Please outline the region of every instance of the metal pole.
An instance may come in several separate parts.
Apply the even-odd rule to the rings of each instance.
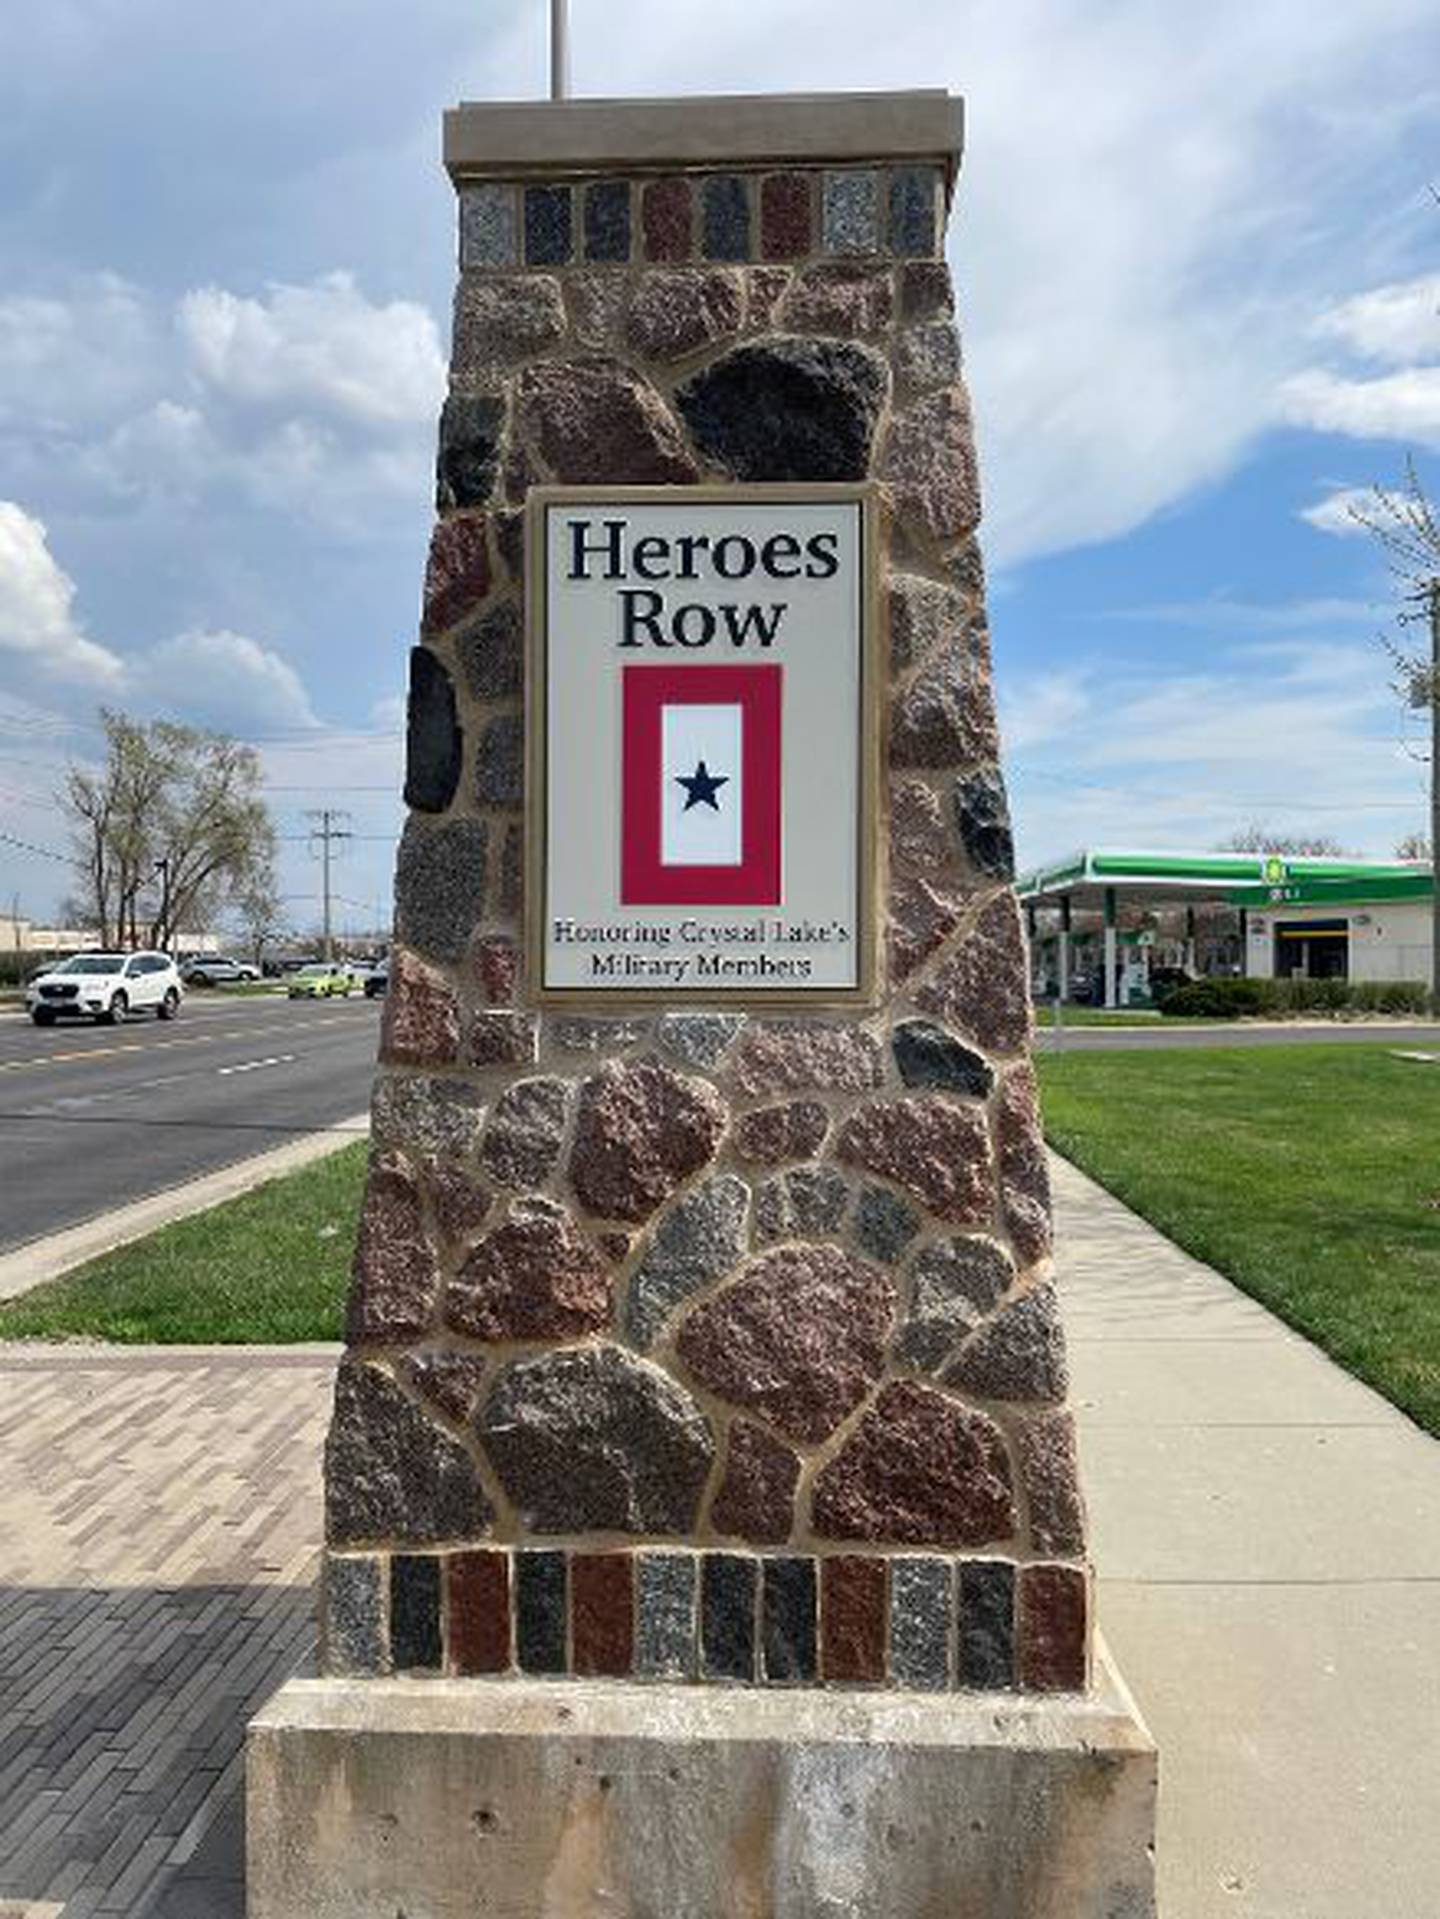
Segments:
[[[329,964],[333,959],[331,888],[331,855],[330,811],[322,810],[323,911],[323,958]]]
[[[1431,643],[1430,702],[1431,724],[1430,759],[1430,849],[1432,880],[1432,924],[1431,1001],[1433,1009],[1440,1011],[1440,876],[1440,810],[1440,575],[1429,581],[1429,606]]]
[[[552,101],[565,100],[569,94],[569,62],[567,0],[551,0],[550,15],[551,28],[550,49],[551,80],[550,95]]]

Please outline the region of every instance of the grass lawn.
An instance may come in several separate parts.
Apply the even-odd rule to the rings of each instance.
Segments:
[[[338,1339],[366,1163],[367,1144],[361,1140],[317,1162],[109,1254],[0,1307],[0,1338],[91,1338],[123,1343],[282,1343]]]
[[[1440,1436],[1440,1066],[1397,1060],[1385,1046],[1320,1046],[1063,1054],[1039,1058],[1047,1136],[1055,1147],[1188,1251],[1214,1265],[1432,1432]]]

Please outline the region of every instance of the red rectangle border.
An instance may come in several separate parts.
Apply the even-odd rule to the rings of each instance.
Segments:
[[[776,905],[781,903],[782,837],[781,804],[781,740],[783,667],[771,663],[715,666],[628,665],[623,669],[621,897],[622,905]],[[682,704],[738,705],[742,710],[743,803],[741,857],[739,865],[664,865],[661,859],[662,708]]]

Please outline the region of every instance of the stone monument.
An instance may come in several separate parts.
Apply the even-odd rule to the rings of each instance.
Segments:
[[[419,646],[411,653],[407,803],[367,1188],[328,1445],[320,1676],[287,1684],[250,1730],[250,1911],[287,1915],[944,1915],[946,1919],[1139,1919],[1153,1911],[1154,1750],[1096,1643],[1030,1046],[1027,973],[990,680],[974,448],[943,238],[961,152],[959,102],[926,93],[463,107],[446,117],[446,162],[459,194],[460,270]]]

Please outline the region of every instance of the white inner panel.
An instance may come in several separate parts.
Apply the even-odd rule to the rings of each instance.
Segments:
[[[663,705],[661,713],[661,861],[666,865],[737,866],[742,861],[742,708],[737,704],[685,704]],[[709,781],[724,780],[712,790]],[[682,776],[695,783],[682,785]]]

